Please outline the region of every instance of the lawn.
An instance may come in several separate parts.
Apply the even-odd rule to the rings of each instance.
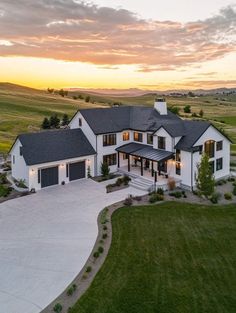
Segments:
[[[211,206],[198,206],[194,205],[168,202],[154,206],[132,207],[125,207],[115,212],[112,218],[113,236],[111,248],[104,264],[90,287],[70,312],[75,313],[170,313],[204,313],[226,313],[235,312],[236,303],[236,211],[233,205],[217,207]]]

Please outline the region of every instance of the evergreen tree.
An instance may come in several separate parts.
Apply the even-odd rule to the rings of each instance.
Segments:
[[[203,110],[201,109],[199,113],[199,116],[202,118],[204,114]]]
[[[109,175],[110,171],[110,169],[107,163],[103,162],[101,165],[101,172],[103,177],[107,177]]]
[[[51,128],[59,128],[60,124],[60,120],[57,115],[58,114],[55,114],[51,116],[50,119],[50,124]]]
[[[67,114],[64,114],[62,118],[62,125],[65,126],[69,124],[69,118]]]
[[[187,113],[191,113],[191,106],[190,105],[186,105],[184,108],[184,112]]]
[[[198,165],[198,171],[197,175],[196,180],[197,187],[200,192],[207,197],[213,194],[215,186],[215,181],[212,169],[209,163],[209,159],[208,155],[204,153],[202,156],[201,161]]]
[[[43,121],[41,126],[43,130],[44,129],[50,129],[50,122],[48,118],[46,116]]]

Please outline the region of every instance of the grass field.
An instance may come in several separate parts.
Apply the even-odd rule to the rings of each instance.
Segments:
[[[153,206],[123,208],[115,212],[112,218],[113,232],[112,244],[105,262],[88,290],[70,312],[75,313],[190,313],[235,313],[236,303],[236,213],[235,206],[208,207],[169,202]]]
[[[151,94],[135,97],[120,97],[96,95],[90,95],[90,102],[87,103],[83,100],[74,100],[73,96],[80,94],[85,98],[87,94],[80,92],[70,92],[68,97],[63,98],[58,95],[50,95],[45,91],[4,83],[0,83],[0,153],[8,151],[15,138],[19,133],[38,130],[44,117],[49,116],[55,112],[61,117],[65,112],[71,117],[79,108],[90,108],[111,105],[115,102],[120,102],[124,105],[142,105],[153,106],[155,95]],[[205,118],[210,119],[217,127],[222,128],[231,136],[232,140],[236,143],[236,95],[214,95],[216,96],[188,97],[165,97],[169,106],[177,106],[181,108],[181,113],[183,116],[183,109],[185,105],[191,105],[192,113],[198,113],[203,108]],[[235,152],[236,146],[233,146]]]

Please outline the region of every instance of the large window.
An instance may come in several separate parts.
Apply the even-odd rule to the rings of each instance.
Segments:
[[[216,171],[222,170],[223,168],[223,158],[220,158],[216,160]]]
[[[151,134],[147,134],[147,144],[151,144],[152,146],[153,142],[153,135]]]
[[[103,163],[105,163],[109,166],[116,165],[117,163],[117,155],[115,154],[112,154],[108,155],[104,155],[103,158]]]
[[[180,162],[176,162],[176,173],[177,175],[181,175],[181,163]]]
[[[205,153],[210,157],[208,158],[213,158],[215,154],[215,141],[211,140],[210,140],[206,142],[205,143],[205,147],[204,145],[205,151]]]
[[[116,134],[106,134],[108,135],[103,135],[103,146],[109,146],[116,145]]]
[[[216,144],[216,150],[219,151],[223,149],[223,141],[218,141]]]
[[[165,150],[166,148],[166,138],[164,137],[158,136],[158,149],[161,149]]]
[[[215,163],[216,162],[213,161],[209,162],[209,165],[212,173],[216,172],[215,171]]]
[[[134,132],[134,141],[141,142],[143,141],[143,134],[138,132]]]
[[[123,141],[128,141],[130,138],[130,133],[128,132],[123,132]]]

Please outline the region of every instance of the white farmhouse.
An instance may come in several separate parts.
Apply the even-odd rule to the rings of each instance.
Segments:
[[[153,108],[137,106],[125,106],[108,108],[88,109],[81,110],[76,113],[69,124],[69,129],[19,135],[11,149],[12,175],[17,180],[24,179],[29,189],[39,190],[44,187],[65,183],[75,180],[101,174],[100,167],[103,162],[108,164],[111,172],[120,172],[129,174],[133,179],[133,185],[143,189],[148,188],[155,183],[165,188],[168,179],[172,178],[184,188],[191,189],[195,188],[195,180],[197,169],[197,165],[200,161],[203,151],[210,156],[210,163],[216,179],[224,178],[230,175],[230,140],[210,123],[203,121],[186,121],[167,110],[165,99],[157,99]]]

